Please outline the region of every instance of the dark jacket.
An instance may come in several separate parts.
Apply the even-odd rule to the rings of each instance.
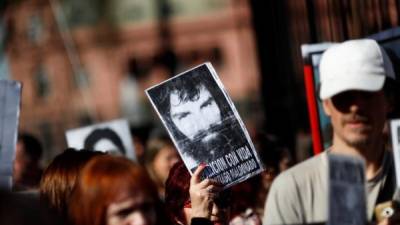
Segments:
[[[191,224],[189,225],[213,225],[213,224],[209,219],[203,218],[192,218],[191,220]]]

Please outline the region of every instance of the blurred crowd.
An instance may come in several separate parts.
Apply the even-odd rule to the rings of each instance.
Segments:
[[[332,130],[332,145],[323,152],[289,169],[299,157],[291,155],[294,151],[272,134],[264,132],[254,124],[247,122],[248,132],[265,170],[239,183],[220,183],[208,172],[209,166],[200,161],[195,167],[189,167],[182,162],[183,153],[177,150],[166,130],[158,128],[131,128],[131,140],[135,150],[135,157],[129,158],[124,151],[98,151],[94,142],[100,137],[92,134],[98,132],[109,133],[110,129],[98,129],[88,135],[90,140],[82,149],[69,148],[62,151],[43,169],[40,164],[43,151],[41,143],[34,135],[20,132],[17,140],[13,172],[12,191],[0,190],[0,224],[121,225],[258,225],[297,224],[375,224],[383,225],[400,224],[400,211],[395,207],[400,201],[398,195],[399,187],[394,177],[400,172],[395,169],[396,162],[393,157],[386,119],[398,117],[397,105],[399,88],[390,58],[377,42],[371,39],[348,40],[330,48],[322,56],[320,67],[321,82],[319,95],[325,113],[331,118]],[[222,114],[209,91],[204,91],[207,85],[201,84],[194,102],[188,97],[191,104],[180,111],[175,108],[188,102],[182,101],[174,105],[175,119],[202,108],[211,107],[216,110],[208,111],[219,124]],[[399,151],[400,125],[394,125],[392,120],[391,130],[395,155]],[[187,137],[194,137],[196,124],[190,124],[201,117],[178,122],[189,131]],[[121,140],[112,133],[110,140],[116,146],[121,146]],[[221,149],[211,144],[210,152]],[[171,96],[168,104],[176,103]],[[196,149],[197,141],[189,147]],[[238,138],[230,133],[231,140]],[[198,136],[204,139],[212,135]],[[203,125],[210,121],[199,121]],[[172,93],[176,98],[181,94]],[[211,125],[209,129],[214,133]]]
[[[136,160],[88,149],[66,149],[52,160],[46,168],[41,168],[40,164],[43,151],[41,143],[34,135],[21,132],[18,137],[14,167],[12,192],[2,191],[0,201],[0,221],[4,224],[56,224],[79,225],[108,225],[131,224],[143,225],[168,224],[212,224],[257,225],[261,224],[265,200],[272,182],[278,173],[290,167],[293,163],[293,159],[288,148],[275,137],[261,132],[253,132],[253,139],[265,168],[264,172],[232,187],[224,190],[218,182],[200,177],[206,165],[200,165],[191,177],[167,133],[159,128],[142,130],[132,129],[132,141],[136,150]]]

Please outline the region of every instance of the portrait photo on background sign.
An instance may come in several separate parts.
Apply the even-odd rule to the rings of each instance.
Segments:
[[[185,164],[191,173],[194,171],[201,162],[206,164],[205,176],[214,178],[226,185],[231,185],[247,178],[260,172],[262,168],[257,154],[246,130],[231,100],[225,91],[222,84],[211,65],[212,64],[206,63],[178,75],[151,88],[146,91],[149,98],[174,142]]]
[[[126,158],[134,159],[136,158],[134,148],[132,142],[128,121],[124,119],[120,119],[102,123],[96,124],[89,126],[74,129],[66,131],[66,137],[68,146],[77,149],[83,149],[100,151],[105,152],[116,155],[122,155],[128,157]]]

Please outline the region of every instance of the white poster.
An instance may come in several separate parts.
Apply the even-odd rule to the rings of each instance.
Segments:
[[[99,151],[106,152],[117,155],[123,155],[135,161],[136,157],[128,124],[127,120],[121,119],[112,121],[79,128],[74,129],[66,131],[66,136],[68,147],[74,148],[78,150],[82,149],[93,150]]]
[[[146,90],[148,96],[150,100],[174,142],[188,170],[192,173],[201,162],[207,165],[203,176],[219,181],[225,188],[233,185],[261,172],[263,168],[250,137],[231,100],[210,63],[206,63],[178,75]]]
[[[393,153],[395,165],[395,169],[397,185],[397,190],[396,192],[398,193],[400,189],[399,186],[400,188],[400,119],[394,119],[390,121],[390,129],[392,144]]]
[[[21,93],[21,89],[22,87],[20,82],[8,80],[0,80],[0,188],[11,189],[12,178],[13,162],[15,157],[15,153],[18,131],[18,127],[20,111]]]
[[[360,158],[353,157],[335,154],[328,154],[329,168],[329,184],[328,189],[329,193],[328,219],[327,225],[344,225],[367,224],[366,190],[365,189],[366,185],[365,178],[365,168],[364,161]]]

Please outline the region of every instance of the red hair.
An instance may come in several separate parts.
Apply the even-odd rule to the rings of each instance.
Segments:
[[[186,224],[186,218],[183,211],[184,207],[190,200],[190,192],[189,194],[191,176],[189,172],[185,166],[182,161],[178,161],[171,169],[166,183],[165,204],[168,216],[171,221],[177,221]],[[230,199],[231,191],[228,189],[219,193],[219,197],[213,200],[218,207],[226,209],[230,207]]]
[[[92,158],[104,154],[104,153],[86,150],[78,151],[74,149],[66,149],[65,151],[56,157],[54,159],[44,172],[41,179],[40,188],[40,199],[51,209],[63,217],[67,217],[68,206],[69,198],[77,180],[80,172],[86,163]]]
[[[128,192],[132,197],[141,194],[145,195],[147,199],[153,201],[158,218],[156,224],[160,222],[159,218],[161,209],[160,203],[156,187],[149,177],[145,170],[140,166],[125,158],[106,155],[93,158],[84,168],[72,195],[69,211],[72,222],[76,225],[106,225],[106,212],[108,205],[115,201],[122,192]]]
[[[185,217],[183,213],[183,210],[185,202],[190,199],[189,190],[190,186],[190,182],[191,176],[184,164],[179,160],[171,169],[168,178],[166,182],[165,192],[165,203],[167,212],[169,217],[171,221],[177,220],[181,222],[185,223]]]

